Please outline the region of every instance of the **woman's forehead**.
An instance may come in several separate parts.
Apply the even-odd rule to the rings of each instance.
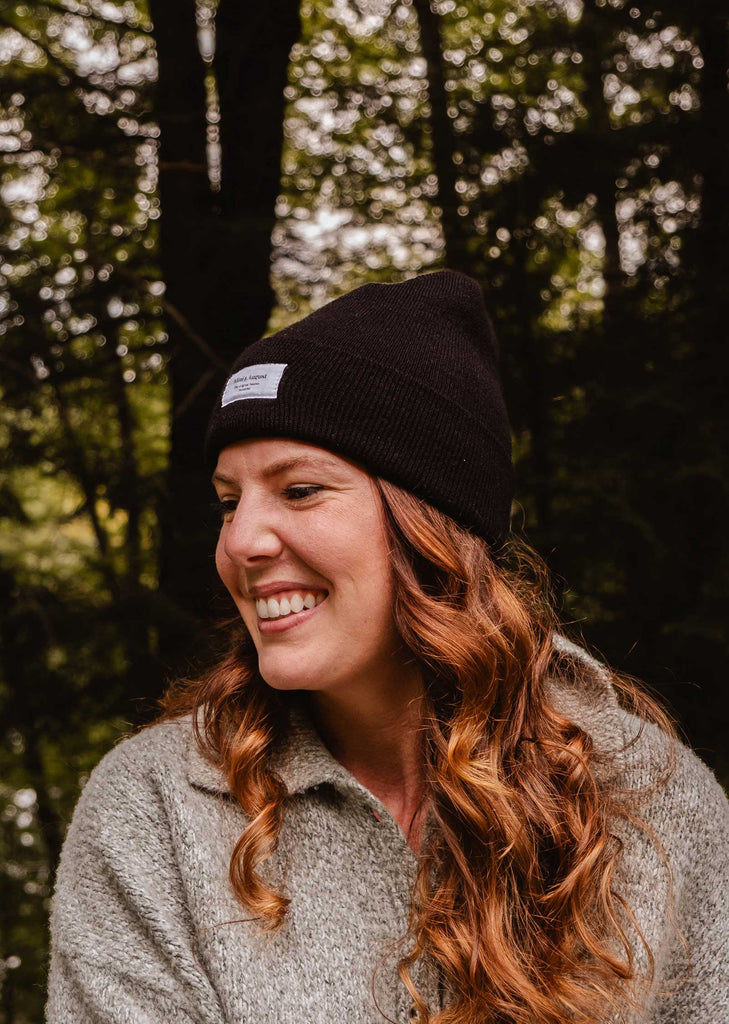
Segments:
[[[253,474],[268,478],[292,470],[322,470],[341,473],[361,473],[367,475],[365,470],[356,463],[334,452],[311,443],[289,438],[249,438],[226,447],[220,453],[213,479],[240,474]]]

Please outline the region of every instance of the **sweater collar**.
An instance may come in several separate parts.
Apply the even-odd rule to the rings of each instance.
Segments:
[[[271,766],[284,783],[289,795],[301,794],[324,784],[330,784],[340,791],[352,793],[372,799],[370,792],[356,780],[347,769],[336,760],[323,743],[301,701],[294,699],[289,706],[290,729],[286,743],[274,751],[271,758]],[[230,788],[224,772],[204,756],[195,739],[194,734],[190,731],[188,743],[188,780],[192,785],[210,792],[230,794]]]

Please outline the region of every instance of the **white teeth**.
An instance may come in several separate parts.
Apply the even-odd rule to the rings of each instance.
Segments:
[[[276,598],[260,599],[256,600],[256,609],[260,619],[274,619],[298,613],[304,610],[313,608],[321,603],[327,595],[323,593],[314,594],[309,591],[303,596],[299,593],[292,594],[291,598],[282,597],[279,602]]]

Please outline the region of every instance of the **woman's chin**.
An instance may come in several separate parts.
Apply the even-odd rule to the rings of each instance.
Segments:
[[[261,672],[264,682],[273,689],[280,691],[290,691],[308,688],[302,684],[299,678],[275,676],[267,676]]]
[[[259,661],[259,669],[262,679],[273,689],[284,691],[310,689],[322,689],[322,677],[321,673],[310,673],[302,670],[300,665],[292,666],[268,665]]]

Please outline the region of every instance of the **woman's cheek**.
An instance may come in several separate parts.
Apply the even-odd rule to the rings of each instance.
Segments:
[[[216,547],[215,556],[215,564],[218,575],[224,585],[236,602],[238,601],[238,577],[236,568],[228,556],[225,551],[223,534],[221,533]]]
[[[222,532],[219,536],[216,546],[215,553],[215,563],[217,572],[220,578],[227,587],[226,578],[227,573],[226,570],[229,569],[229,564],[224,549],[222,537]]]

